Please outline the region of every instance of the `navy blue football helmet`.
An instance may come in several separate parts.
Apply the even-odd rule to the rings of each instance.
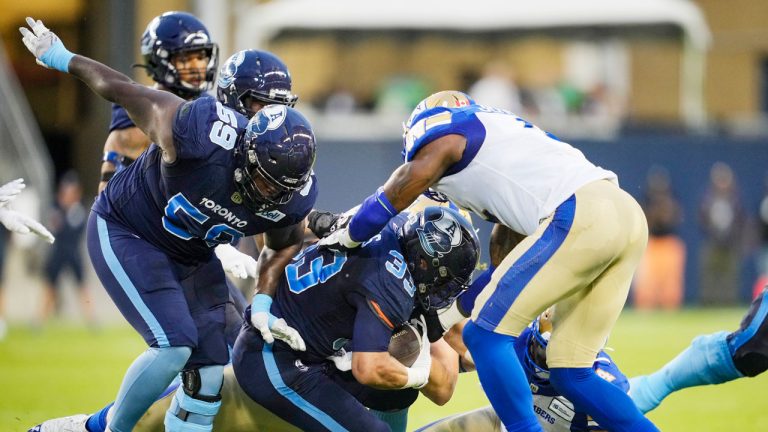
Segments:
[[[309,121],[298,111],[287,106],[274,104],[266,106],[251,118],[241,139],[235,150],[238,168],[234,171],[234,178],[245,205],[256,213],[268,211],[288,202],[294,193],[308,185],[312,172],[316,151],[315,137]]]
[[[292,83],[290,74],[284,62],[276,56],[269,52],[251,49],[239,51],[226,60],[222,66],[217,81],[217,95],[220,102],[250,118],[256,113],[251,110],[247,99],[252,98],[260,102],[264,105],[273,104],[280,104],[293,107],[299,98],[291,92]]]
[[[208,30],[199,19],[189,13],[173,11],[165,13],[153,19],[148,25],[141,38],[141,51],[145,61],[144,66],[153,80],[181,97],[188,98],[196,97],[205,91],[212,88],[218,62],[218,45],[212,42]],[[187,52],[204,50],[209,60],[206,68],[204,80],[198,85],[182,81],[179,72],[171,60],[173,56]]]
[[[424,211],[413,215],[400,229],[400,240],[407,265],[416,286],[416,295],[424,310],[439,309],[449,306],[461,292],[467,288],[479,258],[479,240],[471,224],[455,210],[448,207],[427,207]]]

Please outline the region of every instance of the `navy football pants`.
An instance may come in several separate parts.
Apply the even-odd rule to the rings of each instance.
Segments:
[[[233,367],[238,383],[249,397],[281,418],[305,431],[344,431],[389,432],[389,426],[374,416],[352,395],[339,386],[329,375],[332,371],[332,366],[327,362],[316,364],[303,364],[298,355],[280,340],[271,345],[265,344],[259,333],[246,322],[235,345],[233,356]]]
[[[196,368],[209,365],[225,365],[230,358],[225,337],[225,307],[229,298],[224,271],[219,260],[214,258],[198,265],[184,265],[171,259],[159,249],[135,235],[122,225],[107,221],[92,212],[89,218],[87,230],[87,246],[92,263],[101,282],[124,317],[142,336],[150,347],[191,347],[193,352],[185,368]]]

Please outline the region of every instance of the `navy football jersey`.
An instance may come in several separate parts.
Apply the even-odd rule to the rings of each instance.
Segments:
[[[210,259],[212,248],[221,243],[230,243],[240,238],[292,225],[301,221],[313,207],[317,194],[316,180],[313,175],[305,188],[295,193],[289,202],[270,211],[254,214],[244,205],[233,178],[236,167],[233,150],[248,121],[244,116],[224,106],[212,98],[204,97],[181,105],[175,116],[173,130],[177,159],[172,165],[163,162],[161,149],[153,143],[135,162],[112,178],[92,209],[103,218],[121,224],[180,262],[198,262]]]
[[[387,227],[359,248],[341,252],[311,246],[295,257],[286,269],[275,296],[272,311],[277,317],[282,317],[301,334],[307,345],[307,351],[299,355],[311,362],[321,361],[343,347],[349,350],[361,352],[382,352],[387,350],[393,328],[409,319],[414,306],[414,284],[408,271],[395,230],[407,220],[407,215],[401,214],[388,223]]]
[[[109,132],[116,130],[126,129],[128,128],[135,127],[135,125],[128,115],[127,111],[121,106],[116,104],[112,104],[112,109],[111,120],[109,128]]]

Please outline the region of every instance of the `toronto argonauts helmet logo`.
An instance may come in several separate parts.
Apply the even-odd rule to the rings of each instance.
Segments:
[[[229,59],[221,68],[219,72],[218,82],[218,86],[222,88],[227,88],[234,82],[238,67],[243,63],[245,56],[245,51],[241,51],[229,58]]]
[[[184,46],[197,45],[204,45],[210,43],[209,36],[205,32],[201,31],[197,31],[190,34],[185,37],[184,42]]]
[[[424,250],[431,256],[441,256],[451,251],[452,248],[460,245],[462,240],[462,232],[458,221],[451,215],[441,210],[441,218],[427,222],[424,227],[417,229],[420,242]]]
[[[247,127],[248,132],[256,135],[260,135],[270,130],[275,130],[282,126],[287,116],[287,107],[283,105],[268,105],[257,113],[250,121]]]
[[[157,16],[150,23],[147,28],[147,32],[143,36],[141,42],[141,51],[142,55],[147,55],[151,53],[157,40],[157,34],[156,32],[159,25],[161,16]]]

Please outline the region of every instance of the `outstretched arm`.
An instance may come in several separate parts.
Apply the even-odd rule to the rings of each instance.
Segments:
[[[441,137],[423,147],[415,156],[413,160],[400,166],[389,178],[383,187],[383,193],[398,213],[402,211],[415,201],[420,195],[439,180],[448,168],[460,160],[466,146],[466,140],[463,136],[454,134]]]
[[[365,199],[357,213],[351,219],[346,229],[339,229],[318,243],[327,246],[337,244],[349,248],[355,247],[377,234],[391,218],[406,208],[431,186],[437,182],[449,167],[460,161],[466,146],[466,140],[462,135],[451,134],[436,139],[419,150],[414,159],[400,166],[377,192]]]
[[[70,73],[83,81],[97,94],[108,101],[116,103],[124,107],[135,124],[147,134],[151,140],[160,146],[164,153],[163,157],[166,162],[174,162],[176,157],[172,131],[174,114],[184,101],[171,93],[150,88],[135,82],[125,75],[89,58],[69,52],[56,35],[45,27],[41,21],[27,18],[27,23],[32,29],[20,28],[25,45],[36,56],[38,63],[47,67]]]

